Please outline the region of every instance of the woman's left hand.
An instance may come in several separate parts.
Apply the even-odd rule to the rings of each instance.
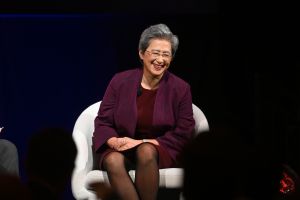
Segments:
[[[128,137],[124,137],[122,138],[118,138],[122,141],[122,145],[121,145],[117,148],[114,149],[118,151],[123,151],[133,148],[138,145],[142,143],[142,141],[140,140],[136,140]]]

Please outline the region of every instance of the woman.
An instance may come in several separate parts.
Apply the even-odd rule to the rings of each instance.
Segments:
[[[174,35],[165,24],[157,24],[145,29],[140,38],[139,45],[139,56],[143,64],[142,69],[134,69],[119,73],[114,76],[109,84],[102,101],[101,106],[95,121],[95,129],[93,139],[93,145],[94,149],[99,155],[99,168],[107,171],[110,183],[113,189],[121,199],[156,199],[159,183],[159,168],[178,167],[178,159],[183,147],[193,135],[194,122],[192,108],[192,98],[189,84],[184,81],[173,74],[167,71],[178,47],[178,37]],[[136,175],[135,183],[132,182],[127,172],[130,169],[136,169]]]

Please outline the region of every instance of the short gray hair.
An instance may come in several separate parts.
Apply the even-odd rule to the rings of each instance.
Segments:
[[[164,24],[157,24],[149,27],[142,32],[139,42],[139,50],[143,52],[145,52],[149,45],[151,39],[163,39],[169,41],[171,44],[172,52],[172,56],[175,56],[175,54],[178,48],[179,41],[177,36],[172,33],[168,27]]]

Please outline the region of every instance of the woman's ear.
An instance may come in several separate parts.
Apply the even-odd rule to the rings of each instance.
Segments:
[[[143,60],[144,54],[140,49],[139,51],[139,56],[141,60]]]

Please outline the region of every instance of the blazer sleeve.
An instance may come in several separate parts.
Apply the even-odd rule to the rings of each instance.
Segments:
[[[157,140],[158,141],[160,145],[164,146],[166,148],[170,155],[174,160],[178,159],[179,154],[181,153],[184,147],[192,137],[194,129],[195,123],[193,116],[192,103],[192,98],[191,94],[190,87],[191,86],[187,85],[181,99],[178,104],[176,112],[178,113],[177,119],[175,123],[175,125],[173,129],[168,131],[162,136],[158,137]]]
[[[116,104],[116,94],[117,94],[116,90],[115,81],[115,76],[110,82],[106,90],[103,98],[101,104],[100,108],[96,117],[94,121],[95,129],[93,135],[93,147],[94,151],[99,152],[103,149],[103,146],[106,146],[106,142],[109,138],[114,137],[118,137],[118,135],[114,127],[114,111]]]

